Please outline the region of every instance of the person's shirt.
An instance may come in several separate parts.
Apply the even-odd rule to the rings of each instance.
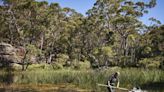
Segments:
[[[116,86],[119,80],[117,79],[119,78],[114,75],[116,74],[112,74],[108,81],[109,82],[108,85],[110,83],[111,86]]]

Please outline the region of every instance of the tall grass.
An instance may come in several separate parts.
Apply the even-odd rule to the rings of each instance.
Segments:
[[[31,84],[73,84],[81,88],[88,89],[92,89],[90,90],[97,91],[101,92],[105,90],[107,89],[104,87],[100,87],[95,83],[100,83],[105,84],[109,76],[116,71],[120,71],[120,86],[128,88],[130,88],[133,86],[139,86],[147,83],[160,82],[164,82],[164,71],[160,70],[149,70],[130,68],[107,68],[109,69],[101,70],[74,70],[70,69],[52,70],[43,70],[45,69],[36,70],[21,72],[15,72],[14,78],[13,78],[15,83]]]
[[[155,70],[151,70],[137,69],[132,68],[130,69],[122,69],[120,79],[122,85],[126,86],[130,85],[131,86],[139,86],[147,83],[160,82],[164,82],[164,71],[160,70],[156,70],[155,68]]]

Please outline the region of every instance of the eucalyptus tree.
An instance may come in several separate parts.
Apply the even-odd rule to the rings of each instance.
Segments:
[[[18,0],[3,0],[3,5],[0,7],[2,7],[1,16],[3,16],[4,24],[5,25],[2,25],[4,28],[6,32],[5,31],[6,35],[6,39],[7,38],[9,43],[13,44],[17,42],[19,40],[20,34],[22,30],[21,29],[22,27],[18,25],[18,20],[20,19],[18,19],[20,14],[18,10],[19,6],[24,3],[22,2],[24,1],[20,2],[16,1]]]
[[[135,52],[134,52],[138,45],[136,42],[135,46],[136,44],[135,48],[133,48],[134,46],[132,46],[128,45],[129,42],[128,38],[131,37],[135,36],[136,32],[142,27],[142,23],[138,20],[138,17],[140,17],[144,15],[146,13],[148,13],[148,9],[154,7],[156,3],[155,0],[152,0],[148,3],[138,1],[140,2],[133,2],[128,0],[124,0],[122,5],[120,9],[117,11],[119,12],[115,18],[111,20],[111,24],[113,28],[114,32],[115,30],[116,32],[119,36],[118,35],[119,40],[118,38],[119,45],[120,44],[116,50],[118,55],[121,56],[123,56],[123,60],[120,61],[126,62],[128,61],[128,57],[126,56],[130,56],[131,60],[131,62],[136,61],[134,57],[135,57]],[[132,41],[137,42],[138,42],[138,38],[136,38]],[[126,65],[125,62],[124,65]]]
[[[0,26],[4,29],[0,30],[6,34],[2,34],[0,35],[4,35],[2,41],[9,43],[17,47],[18,46],[24,46],[22,47],[26,48],[25,44],[26,45],[30,43],[29,40],[31,40],[30,33],[31,27],[32,25],[30,24],[31,14],[31,10],[30,8],[33,2],[34,3],[36,2],[33,0],[3,0],[3,4],[1,9],[2,9],[1,13],[2,21],[0,21],[4,23],[5,24]],[[25,70],[24,65],[29,62],[25,62],[27,54],[30,55],[27,52],[28,52],[27,50],[22,60],[22,69]]]
[[[32,34],[35,32],[36,34],[36,31],[35,31],[37,23],[36,23],[35,27],[34,25],[37,20],[36,21],[37,13],[36,15],[38,7],[39,4],[33,0],[3,0],[4,3],[2,7],[3,7],[3,11],[2,13],[4,21],[4,24],[6,28],[6,32],[8,32],[8,38],[11,44],[19,45],[23,45],[26,41],[27,44],[29,42],[30,44],[33,40],[34,41]]]
[[[147,27],[147,28],[144,34],[142,35],[140,36],[142,36],[141,40],[141,44],[140,46],[142,50],[140,51],[139,56],[141,57],[137,57],[140,59],[145,58],[150,58],[159,56],[160,57],[163,53],[162,54],[163,49],[162,46],[164,37],[163,36],[163,25],[159,25],[159,21],[157,24],[153,24]]]
[[[93,33],[95,31],[100,34],[103,33],[107,35],[113,34],[114,33],[115,38],[112,40],[114,40],[114,44],[112,45],[113,49],[116,53],[116,60],[126,62],[127,60],[126,58],[131,55],[132,55],[132,53],[130,49],[133,46],[128,46],[130,45],[128,41],[129,36],[133,37],[131,36],[135,33],[136,35],[138,30],[142,25],[142,24],[138,19],[138,17],[140,17],[147,13],[149,8],[153,8],[156,4],[156,0],[151,0],[151,1],[147,3],[140,1],[122,0],[97,0],[93,7],[93,8],[88,11],[88,16],[92,22],[90,26],[94,27],[92,28],[90,27]],[[100,39],[102,38],[106,38],[106,36],[104,35],[97,35],[98,38],[99,36],[98,40],[96,40],[99,44],[103,46],[104,44],[107,45],[102,39],[101,41]],[[136,52],[133,52],[133,56],[134,54]],[[123,58],[125,60],[120,60]],[[100,41],[101,42],[103,43],[99,43],[99,42]],[[134,60],[136,59],[132,59],[130,60]]]
[[[63,14],[62,9],[59,5],[60,4],[55,3],[51,3],[48,9],[47,17],[45,17],[47,20],[46,26],[47,28],[47,32],[45,34],[45,43],[43,47],[46,57],[49,57],[48,61],[49,60],[50,63],[51,61],[51,59],[50,59],[52,56],[56,56],[57,54],[62,53],[63,50],[64,52],[63,46],[61,45],[63,45],[61,41],[62,35],[63,34],[65,29],[65,25],[66,23],[64,19],[65,19],[65,15]]]
[[[81,53],[80,55],[81,51],[81,43],[80,36],[82,35],[81,32],[81,26],[83,22],[82,23],[83,18],[82,14],[78,13],[73,9],[67,8],[63,8],[63,12],[65,15],[65,19],[66,23],[65,28],[65,33],[64,31],[62,40],[65,41],[66,45],[65,43],[66,48],[64,49],[66,49],[66,53],[69,55],[70,59],[77,59],[79,60]]]

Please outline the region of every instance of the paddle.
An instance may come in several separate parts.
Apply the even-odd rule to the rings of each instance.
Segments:
[[[113,88],[123,90],[127,90],[129,89],[118,87],[117,87],[109,85],[101,84],[97,83],[98,86],[101,86]]]

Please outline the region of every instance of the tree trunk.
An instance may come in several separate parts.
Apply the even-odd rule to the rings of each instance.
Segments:
[[[26,57],[28,53],[28,51],[26,51],[26,52],[23,59],[21,60],[22,62],[22,71],[26,70],[25,69],[25,61],[27,58]]]
[[[44,33],[42,31],[41,36],[41,40],[40,49],[42,50],[43,49],[44,39]]]
[[[48,57],[48,62],[46,63],[51,63],[52,62],[52,58],[54,55],[55,54],[50,54],[49,59]]]

